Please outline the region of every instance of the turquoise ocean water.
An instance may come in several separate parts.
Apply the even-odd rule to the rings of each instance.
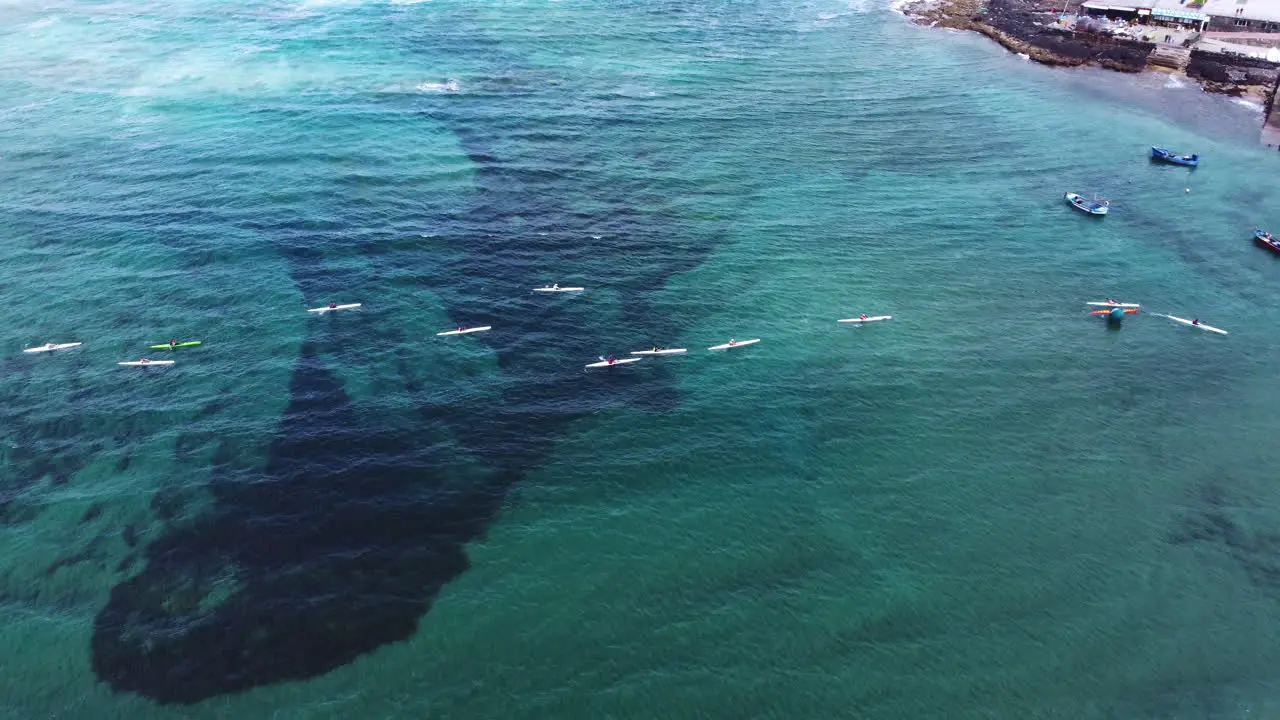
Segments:
[[[1036,67],[974,36],[918,28],[865,0],[752,1],[86,2],[0,2],[0,348],[0,716],[16,718],[926,718],[1255,718],[1280,714],[1280,497],[1274,482],[1280,263],[1248,242],[1254,225],[1278,227],[1277,154],[1257,145],[1260,111],[1162,77]],[[117,368],[168,338],[204,340],[167,369]],[[689,354],[588,373],[584,363],[657,344],[690,348]],[[1110,296],[1145,304],[1116,331],[1088,315],[1082,302]],[[1062,204],[1064,190],[1111,197],[1112,216],[1094,222]],[[1204,156],[1196,172],[1148,164],[1152,143]],[[1223,338],[1172,323],[1157,312],[1200,318],[1231,332]],[[539,296],[529,290],[550,281],[588,287],[580,297]],[[332,301],[364,303],[361,311],[317,317],[303,311]],[[48,340],[85,343],[53,357],[20,353]],[[864,312],[895,318],[860,330],[834,322]],[[486,335],[435,338],[444,328],[491,323]],[[704,350],[731,337],[763,341],[722,355]]]

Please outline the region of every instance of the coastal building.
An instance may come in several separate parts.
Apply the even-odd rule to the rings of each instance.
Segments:
[[[1113,0],[1089,0],[1080,6],[1085,14],[1145,25],[1178,27],[1202,31],[1206,30],[1230,32],[1280,33],[1280,0],[1155,0],[1151,2],[1136,3]]]
[[[1201,0],[1203,4],[1203,12],[1211,18],[1207,28],[1214,31],[1263,33],[1280,32],[1280,0]]]
[[[1141,4],[1127,4],[1123,2],[1107,2],[1107,0],[1089,0],[1081,5],[1082,11],[1089,15],[1106,17],[1142,25],[1192,29],[1201,32],[1210,24],[1210,16],[1197,5],[1195,0],[1188,2],[1176,0],[1158,0]],[[1280,5],[1280,0],[1253,0],[1267,2],[1273,1]],[[1211,2],[1223,2],[1227,0],[1207,0]]]

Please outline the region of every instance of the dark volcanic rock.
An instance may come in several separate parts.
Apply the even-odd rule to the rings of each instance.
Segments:
[[[1010,51],[1027,55],[1032,60],[1044,64],[1070,66],[1094,64],[1114,70],[1137,73],[1146,69],[1156,44],[1120,38],[1099,31],[1105,26],[1086,17],[1079,18],[1071,31],[1057,23],[1061,5],[1049,5],[1040,0],[921,0],[903,10],[918,23],[979,32],[996,41]],[[1193,49],[1186,74],[1199,82],[1206,91],[1234,95],[1254,95],[1268,103],[1280,77],[1280,63],[1232,54],[1209,53]],[[1181,64],[1166,60],[1160,64],[1176,71]]]
[[[1274,87],[1280,74],[1280,64],[1270,62],[1262,59],[1219,53],[1210,53],[1194,50],[1186,70],[1188,76],[1199,81],[1209,91],[1235,95],[1241,95],[1248,92],[1248,86]]]
[[[1250,84],[1259,85],[1274,85],[1280,77],[1280,72],[1274,69],[1268,70],[1251,68],[1246,70],[1246,82]]]
[[[1154,44],[1118,39],[1110,36],[1083,32],[1073,32],[1054,25],[1055,15],[1038,4],[1016,0],[992,0],[980,22],[998,31],[1014,42],[1010,49],[1027,52],[1035,60],[1052,64],[1073,65],[1096,63],[1121,71],[1138,72],[1144,69]],[[1030,47],[1024,49],[1017,47],[1019,41]],[[1039,53],[1032,52],[1031,48],[1038,49]]]
[[[1220,63],[1212,61],[1202,60],[1198,61],[1194,60],[1187,66],[1187,74],[1194,78],[1219,83],[1225,83],[1230,81],[1227,72],[1227,68]]]

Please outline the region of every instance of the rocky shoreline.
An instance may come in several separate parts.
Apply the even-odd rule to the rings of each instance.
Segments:
[[[899,8],[907,17],[918,24],[972,31],[985,35],[1011,51],[1043,64],[1059,66],[1095,65],[1123,72],[1142,72],[1150,66],[1167,71],[1172,70],[1151,59],[1157,44],[1068,28],[1058,19],[1063,5],[1049,5],[1037,0],[915,0]],[[1268,103],[1277,83],[1276,64],[1239,57],[1193,51],[1185,70],[1186,75],[1200,83],[1206,91],[1249,97],[1264,103]]]
[[[1280,72],[1273,63],[1242,58],[1225,59],[1222,55],[1193,50],[1186,74],[1197,81],[1206,91],[1254,99],[1269,106],[1280,78]]]

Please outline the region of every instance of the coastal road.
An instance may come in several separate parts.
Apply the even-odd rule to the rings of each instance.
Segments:
[[[1269,41],[1280,43],[1280,33],[1256,33],[1240,32],[1218,31],[1209,31],[1202,34],[1204,38],[1227,40],[1246,40]]]

